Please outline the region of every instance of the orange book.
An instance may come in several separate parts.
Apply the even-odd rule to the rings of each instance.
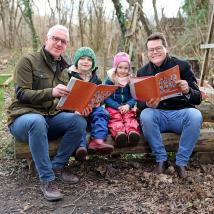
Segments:
[[[132,96],[137,100],[144,101],[149,101],[149,100],[154,98],[155,99],[160,98],[160,100],[168,99],[169,98],[182,95],[182,92],[175,82],[175,81],[180,80],[180,73],[179,66],[177,65],[160,73],[159,73],[154,76],[137,77],[131,78],[130,84],[130,88]]]
[[[118,86],[112,85],[103,85],[105,84],[97,85],[95,84],[90,82],[86,82],[75,78],[71,78],[67,86],[67,89],[71,92],[67,95],[69,96],[61,97],[57,106],[57,109],[66,110],[75,110],[81,113],[90,106],[92,108],[95,107],[101,103],[108,97],[113,93],[114,93]]]

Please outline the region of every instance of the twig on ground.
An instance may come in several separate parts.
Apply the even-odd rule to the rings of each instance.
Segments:
[[[70,204],[63,205],[62,208],[68,207],[71,206],[75,206],[76,209],[76,205],[74,203],[76,202],[86,194],[86,191],[76,199]]]

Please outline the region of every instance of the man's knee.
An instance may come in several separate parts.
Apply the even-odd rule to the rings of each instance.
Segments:
[[[44,117],[42,115],[38,114],[26,114],[25,117],[27,126],[30,128],[47,128],[47,124]]]
[[[141,124],[147,124],[153,121],[154,112],[153,109],[147,108],[145,109],[141,112],[140,117]]]
[[[79,128],[80,132],[84,132],[82,131],[86,130],[87,124],[87,122],[84,117],[83,117],[79,115],[75,114],[73,119],[77,122],[75,123],[77,131]]]
[[[202,115],[201,113],[198,109],[192,108],[191,108],[187,109],[187,111],[188,119],[191,125],[192,124],[194,126],[201,126],[203,118],[202,119]]]

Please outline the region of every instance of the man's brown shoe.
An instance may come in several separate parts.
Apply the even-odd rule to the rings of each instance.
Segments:
[[[113,146],[105,143],[103,139],[92,139],[89,144],[88,150],[90,150],[97,153],[105,154],[109,154],[113,152],[114,148]]]
[[[74,184],[78,183],[79,182],[79,178],[76,176],[68,172],[66,172],[64,168],[55,168],[57,169],[53,169],[55,176],[55,177],[65,183]]]
[[[175,169],[177,173],[180,178],[185,178],[183,179],[187,178],[187,174],[186,167],[184,166],[180,166],[176,165],[175,168]]]
[[[76,160],[81,161],[85,161],[87,158],[87,149],[84,147],[79,147],[76,151],[75,156]]]
[[[51,201],[61,200],[63,197],[63,195],[57,187],[55,183],[54,185],[54,181],[49,181],[51,182],[45,181],[41,181],[41,185],[40,187],[46,200]]]
[[[136,146],[138,143],[140,139],[140,134],[138,132],[134,131],[130,131],[128,135],[128,145],[131,146]]]
[[[126,133],[122,132],[118,132],[115,138],[115,144],[118,148],[125,147],[127,144],[127,137]]]
[[[166,172],[165,171],[169,166],[169,165],[168,161],[159,161],[161,162],[157,162],[155,167],[153,171],[154,173],[159,174]]]

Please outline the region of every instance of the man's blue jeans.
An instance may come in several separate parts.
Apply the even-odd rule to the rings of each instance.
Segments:
[[[179,147],[176,156],[176,165],[181,166],[186,166],[191,155],[195,145],[198,139],[200,134],[200,130],[202,122],[202,116],[200,111],[194,108],[187,108],[179,110],[164,110],[158,109],[146,108],[141,112],[140,119],[142,128],[144,135],[148,142],[152,150],[156,157],[156,161],[158,162],[167,160],[167,153],[163,144],[161,134],[163,132],[172,132],[176,133],[181,134],[179,143]]]
[[[43,116],[39,114],[31,113],[25,114],[15,119],[15,120],[9,127],[12,135],[19,140],[24,142],[29,143],[29,147],[39,176],[41,181],[51,181],[55,179],[55,176],[53,170],[55,168],[61,168],[65,166],[68,162],[70,157],[77,147],[79,146],[82,135],[86,128],[86,122],[84,118],[79,115],[72,113],[65,112],[61,112],[56,115],[52,116]],[[53,160],[50,160],[48,146],[48,139],[56,139],[62,136],[62,138],[59,144],[57,153]]]

